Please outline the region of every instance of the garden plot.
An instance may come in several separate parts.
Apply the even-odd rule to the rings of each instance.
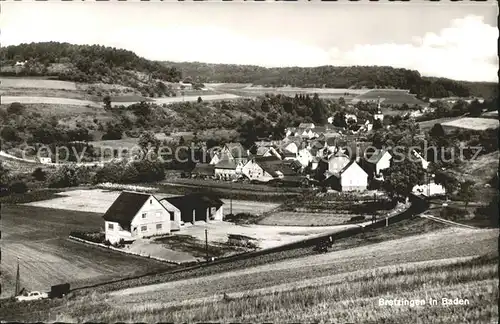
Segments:
[[[344,224],[356,216],[365,216],[349,213],[337,213],[315,212],[301,212],[283,211],[279,211],[266,216],[263,220],[259,221],[259,224],[264,225],[298,226],[327,226]]]

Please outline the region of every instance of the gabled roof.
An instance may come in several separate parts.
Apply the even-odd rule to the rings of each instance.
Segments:
[[[135,192],[123,191],[119,196],[108,209],[103,216],[104,221],[118,222],[123,229],[130,230],[130,226],[131,222],[135,216],[150,197],[155,199],[153,195],[148,194]]]
[[[165,200],[176,207],[180,210],[190,210],[198,208],[216,207],[220,207],[224,204],[218,197],[214,195],[197,193],[194,193],[183,196],[170,197],[161,199],[160,202]]]
[[[235,158],[244,158],[248,157],[248,153],[240,143],[236,143],[232,142],[234,143],[226,143],[225,146],[231,155]]]
[[[237,166],[235,161],[226,157],[222,158],[216,165],[215,163],[215,169],[236,169]]]
[[[261,168],[272,176],[275,177],[279,176],[279,172],[285,176],[290,175],[296,175],[296,173],[293,169],[291,163],[283,161],[275,157],[271,156],[267,157],[256,158],[255,161]]]

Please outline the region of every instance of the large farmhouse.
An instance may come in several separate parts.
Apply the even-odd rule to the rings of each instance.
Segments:
[[[125,241],[132,241],[141,237],[165,234],[169,234],[171,230],[170,215],[167,210],[153,195],[141,193],[124,191],[120,195],[110,207],[103,216],[105,223],[105,239],[112,243],[118,242],[122,239]]]

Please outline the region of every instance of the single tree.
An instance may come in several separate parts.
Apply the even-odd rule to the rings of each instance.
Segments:
[[[432,138],[437,139],[441,138],[445,136],[445,132],[441,124],[439,123],[434,124],[434,125],[429,132],[429,134]]]
[[[375,119],[373,125],[373,130],[378,130],[383,128],[383,125],[381,121],[379,120],[381,119]]]
[[[465,205],[465,209],[467,210],[468,205],[470,201],[474,199],[475,195],[475,191],[473,187],[474,183],[473,181],[467,180],[459,184],[460,185],[459,190],[457,196],[460,200],[464,201]]]
[[[203,101],[200,95],[197,100],[198,103],[201,103]]]
[[[383,171],[384,175],[384,182],[382,187],[388,194],[392,198],[398,197],[405,198],[409,197],[415,185],[420,185],[424,183],[425,172],[421,164],[422,163],[414,162],[410,159],[406,158],[400,162],[396,162],[387,169]]]
[[[105,104],[105,109],[111,109],[111,97],[109,95],[105,95],[107,96],[104,96],[103,100],[104,106]]]

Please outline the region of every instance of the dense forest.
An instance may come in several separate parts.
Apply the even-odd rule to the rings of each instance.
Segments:
[[[129,80],[137,78],[137,72],[145,74],[147,78],[169,81],[178,81],[181,77],[180,71],[173,67],[157,62],[151,61],[141,57],[130,51],[97,45],[75,45],[67,43],[47,42],[24,44],[0,48],[0,61],[2,68],[2,75],[51,76],[64,80],[80,82],[96,82],[115,83],[129,85]],[[15,62],[22,62],[27,61],[23,68],[14,68]]]
[[[269,68],[249,65],[211,64],[195,62],[165,62],[166,65],[174,67],[181,71],[184,77],[188,76],[199,82],[250,83],[255,85],[272,86],[316,87],[339,88],[392,88],[407,89],[421,98],[439,98],[451,96],[458,96],[462,97],[475,96],[491,98],[498,92],[496,83],[455,81],[451,79],[422,77],[418,71],[384,66],[361,66],[339,67],[332,66]]]

